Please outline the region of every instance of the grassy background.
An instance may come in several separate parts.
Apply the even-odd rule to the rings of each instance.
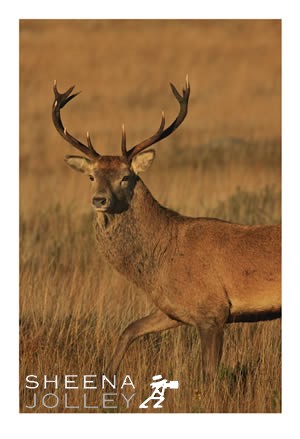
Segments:
[[[189,115],[178,132],[157,146],[157,158],[150,172],[143,177],[154,196],[163,204],[190,216],[212,216],[247,224],[279,223],[281,218],[281,85],[280,22],[259,20],[162,21],[36,21],[26,20],[20,22],[20,177],[21,187],[20,214],[20,411],[28,411],[24,405],[31,402],[24,387],[25,375],[101,374],[121,331],[134,319],[146,314],[152,307],[143,293],[114,272],[97,254],[88,179],[67,169],[63,162],[63,155],[74,151],[57,134],[51,122],[52,80],[57,79],[60,91],[75,83],[84,92],[63,111],[64,122],[71,133],[83,140],[85,131],[90,130],[94,144],[101,153],[116,154],[120,152],[121,122],[126,123],[129,144],[134,144],[153,133],[159,123],[161,109],[166,111],[167,122],[176,115],[177,105],[168,87],[169,79],[181,88],[188,71],[191,84]],[[139,403],[148,396],[152,374],[159,373],[180,381],[180,390],[168,392],[162,412],[279,412],[281,408],[281,338],[280,321],[252,324],[237,324],[226,327],[224,351],[220,373],[214,384],[203,391],[200,387],[199,353],[201,348],[195,329],[185,327],[141,338],[131,346],[121,366],[119,377],[130,374],[136,386],[136,395],[130,411],[137,411]],[[73,394],[71,402],[82,406],[83,388]],[[113,411],[126,411],[121,399],[118,409]],[[71,411],[61,405],[53,411]],[[37,412],[48,411],[39,404]],[[62,388],[57,393],[61,398],[64,393]],[[46,392],[38,389],[39,396]]]

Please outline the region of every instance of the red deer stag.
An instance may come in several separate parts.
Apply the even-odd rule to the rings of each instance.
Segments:
[[[281,316],[281,225],[242,225],[212,218],[193,218],[181,215],[160,205],[153,197],[139,175],[149,168],[155,157],[154,150],[144,150],[167,137],[180,126],[187,114],[190,89],[187,77],[182,96],[171,83],[171,88],[180,108],[176,118],[166,129],[164,112],[158,132],[127,150],[124,124],[122,128],[121,156],[102,156],[95,150],[87,132],[87,144],[82,143],[70,134],[62,123],[60,110],[79,93],[72,94],[73,86],[64,93],[59,93],[55,82],[54,87],[55,97],[52,112],[53,122],[60,135],[86,157],[67,155],[64,160],[70,167],[87,175],[92,182],[93,192],[92,203],[97,215],[96,230],[100,251],[115,269],[146,292],[157,308],[153,313],[130,324],[121,335],[110,364],[110,373],[115,374],[127,349],[136,338],[145,334],[175,328],[184,323],[198,328],[201,341],[203,375],[214,374],[221,360],[224,324],[235,322],[249,322],[274,319]]]

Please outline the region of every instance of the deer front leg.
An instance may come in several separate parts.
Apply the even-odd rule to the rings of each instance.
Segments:
[[[129,346],[137,337],[150,333],[154,332],[158,332],[169,329],[174,328],[180,325],[182,323],[168,317],[168,316],[159,310],[156,311],[145,317],[135,321],[128,326],[124,331],[121,336],[119,340],[111,360],[109,367],[109,371],[110,375],[114,375],[117,371],[119,367],[121,361],[125,353]]]
[[[218,327],[206,328],[204,329],[200,327],[199,329],[201,341],[202,359],[202,363],[203,383],[207,382],[215,377],[219,366],[222,354],[223,346],[223,327]]]

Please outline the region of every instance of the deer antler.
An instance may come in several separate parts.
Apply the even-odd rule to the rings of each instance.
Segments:
[[[52,108],[52,119],[55,126],[60,135],[72,145],[93,160],[94,160],[100,157],[100,155],[94,148],[91,141],[89,133],[87,131],[87,140],[88,146],[85,145],[71,135],[63,125],[60,115],[60,110],[72,99],[77,96],[80,92],[75,93],[71,94],[75,86],[70,87],[67,91],[63,93],[58,93],[56,81],[54,81],[54,85],[53,89],[55,98]]]
[[[185,88],[183,88],[183,95],[181,96],[174,85],[170,82],[171,89],[180,106],[179,112],[175,120],[164,130],[165,123],[165,119],[164,112],[162,112],[162,118],[160,126],[157,132],[152,136],[146,139],[138,144],[134,146],[128,151],[126,149],[126,137],[124,125],[123,124],[122,131],[122,142],[121,147],[123,156],[130,162],[134,156],[143,150],[165,138],[178,128],[185,118],[188,110],[188,103],[190,92],[190,87],[188,77],[186,74],[186,81]]]

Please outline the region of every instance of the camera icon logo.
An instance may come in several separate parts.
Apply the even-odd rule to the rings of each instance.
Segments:
[[[177,381],[169,381],[165,379],[163,379],[162,375],[156,375],[152,377],[153,382],[149,385],[153,390],[152,394],[141,404],[140,404],[139,408],[148,408],[148,404],[150,400],[156,401],[154,405],[153,404],[153,408],[162,408],[161,404],[165,399],[164,395],[165,391],[167,388],[172,389],[178,389],[179,387],[179,382]]]

